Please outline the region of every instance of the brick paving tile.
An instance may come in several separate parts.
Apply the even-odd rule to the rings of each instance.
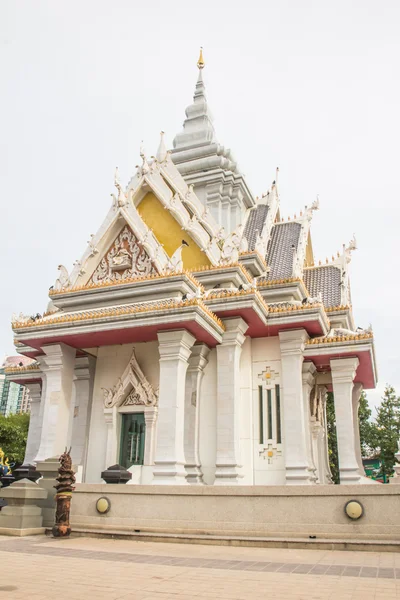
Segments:
[[[68,592],[64,593],[57,588],[57,600],[167,600],[171,598],[175,600],[214,598],[220,600],[253,600],[259,598],[286,600],[381,600],[400,599],[400,558],[397,554],[287,549],[275,549],[181,545],[88,538],[72,538],[62,541],[39,537],[31,537],[18,540],[0,537],[0,562],[13,572],[18,572],[14,589],[0,589],[0,600],[53,600],[60,572],[70,572]]]

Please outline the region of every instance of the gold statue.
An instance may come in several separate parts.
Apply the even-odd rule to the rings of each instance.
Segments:
[[[11,467],[8,459],[9,458],[5,457],[5,454],[1,447],[0,450],[0,476],[8,475],[6,474],[10,472],[11,472]]]

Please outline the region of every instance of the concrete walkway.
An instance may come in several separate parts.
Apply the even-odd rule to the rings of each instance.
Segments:
[[[103,600],[182,600],[196,598],[211,598],[237,600],[279,599],[338,600],[400,599],[400,553],[382,553],[230,547],[155,543],[103,539],[75,538],[60,540],[36,536],[28,538],[0,537],[0,559],[4,572],[0,584],[0,598],[8,600],[88,600],[92,599]]]

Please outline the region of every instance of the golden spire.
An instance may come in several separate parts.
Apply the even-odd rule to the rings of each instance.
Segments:
[[[199,69],[203,69],[205,65],[204,59],[203,56],[203,49],[201,46],[200,51],[199,58],[197,64],[197,65]]]

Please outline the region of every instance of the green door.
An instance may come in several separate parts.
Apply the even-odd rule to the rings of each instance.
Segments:
[[[145,429],[145,424],[144,413],[132,413],[130,414],[122,414],[122,431],[120,457],[120,463],[123,467],[128,468],[133,465],[143,465],[144,459]]]

